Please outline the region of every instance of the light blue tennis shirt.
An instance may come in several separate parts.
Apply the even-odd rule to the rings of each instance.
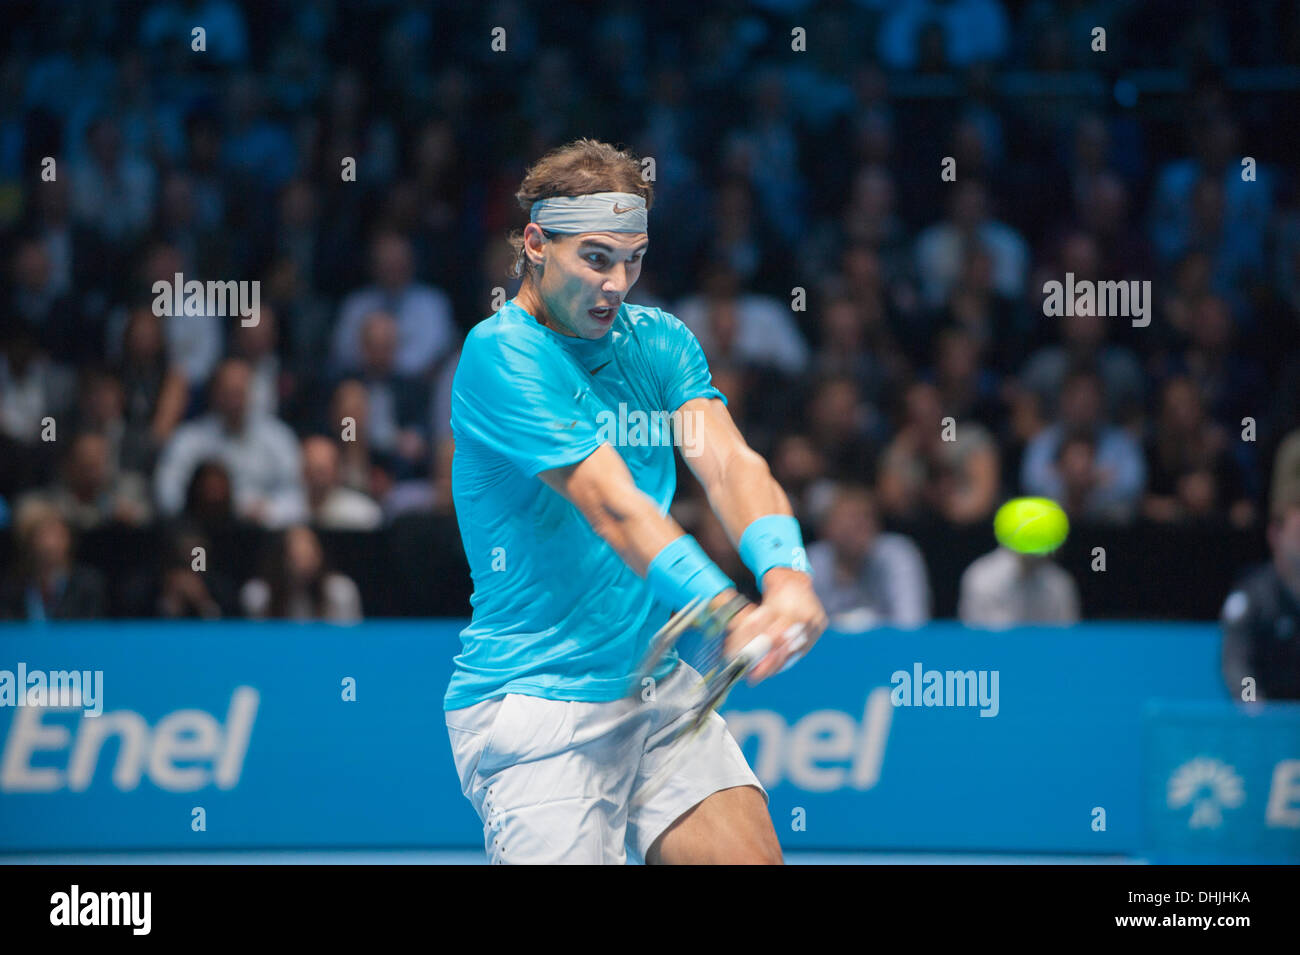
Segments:
[[[511,301],[468,334],[453,381],[450,424],[456,441],[451,480],[456,514],[473,581],[472,621],[461,633],[462,647],[444,701],[445,709],[456,709],[511,692],[558,700],[611,701],[626,695],[651,639],[673,609],[660,603],[647,585],[590,526],[580,511],[538,477],[540,472],[580,462],[604,442],[618,450],[637,485],[667,514],[675,489],[674,434],[686,450],[697,440],[690,427],[675,430],[669,416],[689,400],[701,397],[725,398],[714,388],[699,341],[681,321],[659,309],[624,303],[606,334],[596,341],[560,335]],[[676,666],[676,654],[669,654],[652,675],[659,681]]]

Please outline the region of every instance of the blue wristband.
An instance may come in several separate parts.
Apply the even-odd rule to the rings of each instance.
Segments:
[[[684,534],[666,545],[652,560],[648,568],[646,579],[658,599],[676,609],[680,609],[694,599],[701,598],[707,601],[735,585],[708,557],[692,536]]]
[[[786,567],[812,575],[803,544],[799,523],[794,517],[786,515],[768,515],[755,520],[744,530],[739,543],[739,553],[746,566],[752,571],[761,593],[765,573],[773,567]]]

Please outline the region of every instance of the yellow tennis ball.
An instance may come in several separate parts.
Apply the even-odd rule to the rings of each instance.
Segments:
[[[1069,529],[1068,519],[1063,509],[1054,500],[1038,497],[1024,497],[1011,500],[1002,505],[995,514],[994,525],[995,536],[1002,545],[1014,551],[1024,554],[1047,554],[1057,549],[1066,539]]]

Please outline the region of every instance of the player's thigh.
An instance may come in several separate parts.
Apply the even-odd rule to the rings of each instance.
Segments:
[[[619,740],[625,731],[616,709],[604,704],[571,703],[511,694],[491,704],[448,714],[448,728],[463,790],[484,823],[485,847],[493,863],[620,863],[626,861],[624,842],[626,823],[626,795],[634,781],[635,763],[616,759]]]
[[[681,734],[682,720],[688,720],[699,697],[694,689],[700,676],[684,664],[663,683],[654,706],[653,730],[646,739],[629,819],[629,841],[639,857],[651,862],[662,836],[675,826],[680,834],[669,841],[668,861],[691,861],[672,849],[679,845],[707,849],[703,861],[779,861],[779,850],[766,809],[766,793],[720,715],[712,712],[698,732]],[[714,807],[740,806],[733,818],[719,818]]]
[[[744,785],[716,791],[681,816],[652,844],[646,858],[647,864],[783,864],[782,852],[762,792],[754,786]]]

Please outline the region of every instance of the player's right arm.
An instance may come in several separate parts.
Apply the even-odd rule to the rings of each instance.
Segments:
[[[646,578],[652,563],[671,545],[681,546],[683,536],[692,548],[698,546],[672,518],[660,514],[653,500],[637,487],[621,456],[609,444],[603,444],[581,462],[542,472],[538,475],[547,485],[570,501],[584,516],[597,534],[640,576]],[[735,614],[729,622],[727,644],[734,652],[762,634],[774,637],[780,634],[781,618],[772,607],[751,604]],[[728,585],[709,601],[710,608],[717,611],[739,593]],[[758,683],[776,669],[760,677],[751,676],[751,682]]]
[[[578,463],[541,472],[539,477],[580,511],[595,532],[643,579],[647,576],[651,562],[671,543],[684,535],[685,531],[675,520],[660,513],[653,499],[638,488],[621,455],[610,444],[603,444]],[[737,594],[734,588],[727,588],[711,601],[711,606],[721,606]]]

